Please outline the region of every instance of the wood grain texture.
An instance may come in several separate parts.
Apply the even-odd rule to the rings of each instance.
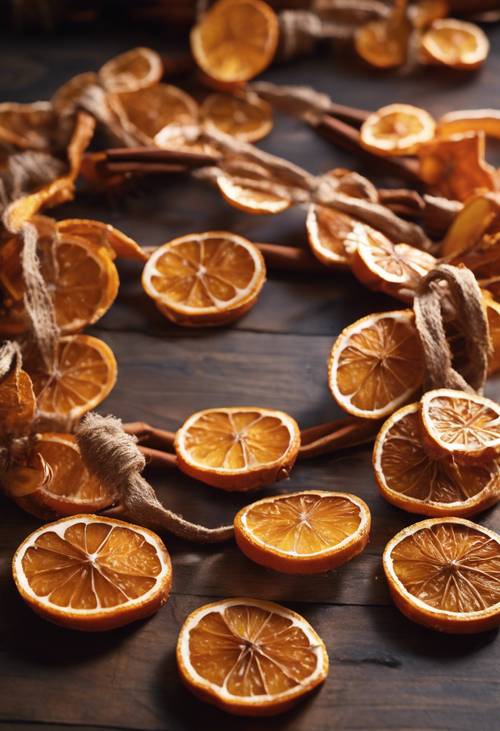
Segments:
[[[368,502],[373,518],[372,537],[365,553],[331,574],[308,577],[284,576],[253,564],[234,546],[201,548],[164,536],[174,562],[174,592],[166,607],[149,621],[97,636],[65,631],[38,619],[18,598],[10,576],[10,561],[17,544],[39,523],[2,498],[0,507],[0,730],[103,731],[110,728],[179,731],[216,728],[230,731],[430,731],[497,731],[500,708],[499,643],[496,632],[462,638],[442,636],[412,625],[392,605],[381,570],[380,556],[387,539],[417,518],[391,507],[379,495],[372,476],[369,446],[297,464],[290,480],[259,492],[258,496],[310,488],[353,491]],[[117,302],[92,331],[115,350],[119,366],[118,384],[100,410],[130,421],[143,420],[173,431],[194,410],[221,405],[254,405],[280,408],[292,414],[304,427],[340,416],[326,385],[326,360],[336,335],[353,320],[375,310],[401,308],[394,300],[367,292],[347,273],[302,276],[271,273],[256,307],[233,327],[206,332],[179,329],[163,318],[139,287],[140,266],[120,263],[121,287]],[[256,722],[229,717],[195,700],[179,683],[173,653],[179,627],[189,611],[214,598],[238,594],[280,601],[303,613],[325,639],[332,663],[326,684],[315,696],[280,718]],[[120,199],[84,195],[54,212],[57,217],[88,217],[108,221],[146,245],[155,245],[196,230],[227,229],[256,240],[304,246],[304,210],[296,209],[272,218],[248,216],[227,206],[212,189],[179,176],[142,181]],[[454,108],[490,106],[500,90],[500,27],[488,30],[495,50],[479,75],[424,69],[411,74],[379,75],[343,54],[303,60],[270,70],[266,77],[277,82],[312,83],[342,103],[372,108],[394,101],[418,103],[438,115]],[[146,44],[166,53],[173,42],[163,30],[155,36],[103,28],[94,35],[72,35],[59,45],[56,37],[0,38],[0,98],[24,101],[49,97],[68,76],[97,67],[107,58],[134,45]],[[147,475],[165,504],[189,518],[212,526],[229,520],[253,495],[228,495],[176,473],[149,469]],[[315,173],[355,163],[298,122],[280,116],[272,135],[261,143],[263,148],[285,156]],[[500,513],[498,508],[478,517],[483,524],[500,531]],[[500,379],[488,382],[487,394],[500,399]]]

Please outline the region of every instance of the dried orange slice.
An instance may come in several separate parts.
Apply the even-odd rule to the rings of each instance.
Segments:
[[[11,341],[7,341],[0,346],[0,358],[3,374],[0,380],[0,437],[10,438],[26,434],[35,416],[36,408],[36,402],[31,379],[21,365],[21,355],[19,347]]]
[[[421,46],[426,60],[460,69],[473,69],[479,67],[485,61],[489,51],[489,41],[484,32],[476,24],[449,18],[435,20],[421,38]]]
[[[226,82],[245,82],[262,72],[271,62],[276,51],[279,29],[276,14],[266,3],[259,0],[219,0],[201,19],[191,32],[191,49],[197,63],[206,74],[217,81]]]
[[[408,512],[431,516],[471,516],[500,501],[500,459],[494,459],[479,465],[466,465],[457,463],[451,456],[436,460],[429,456],[423,445],[419,418],[420,404],[414,403],[400,409],[385,422],[376,439],[373,454],[373,462],[376,481],[382,496],[396,506]]]
[[[485,161],[485,138],[482,132],[454,135],[445,139],[437,138],[421,146],[418,151],[420,163],[420,174],[423,180],[434,194],[443,196],[453,200],[465,201],[471,196],[479,192],[496,190],[497,186],[495,169]]]
[[[201,107],[201,117],[205,124],[233,137],[248,142],[255,142],[262,139],[272,130],[273,122],[272,106],[251,91],[244,94],[237,95],[223,94],[211,94],[206,98]]]
[[[369,315],[353,323],[342,331],[332,349],[329,362],[329,384],[331,392],[340,407],[349,413],[363,418],[378,419],[385,417],[409,401],[421,386],[424,371],[423,358],[420,342],[414,323],[413,313],[409,310],[403,310]]]
[[[359,56],[370,65],[379,68],[393,68],[404,64],[406,60],[408,43],[412,29],[410,22],[406,18],[405,6],[399,7],[395,5],[391,14],[386,18],[371,21],[363,25],[356,30],[354,36],[354,45]]]
[[[110,95],[109,100],[111,106],[117,115],[123,127],[143,144],[151,146],[156,135],[165,127],[169,125],[189,125],[197,122],[198,116],[198,105],[190,95],[173,85],[158,83],[143,89]]]
[[[224,199],[233,206],[248,213],[255,214],[266,214],[271,215],[283,212],[292,206],[293,202],[287,190],[279,185],[269,177],[269,173],[264,167],[257,164],[244,161],[237,161],[229,165],[216,179],[217,185]]]
[[[435,132],[435,121],[426,111],[412,105],[396,103],[381,108],[377,111],[369,115],[360,130],[360,142],[366,149],[385,156],[414,154],[422,143],[432,139]]]
[[[300,432],[296,421],[285,413],[276,410],[253,407],[231,407],[205,410],[195,413],[186,420],[176,434],[175,447],[179,467],[186,473],[212,486],[231,491],[241,491],[255,489],[288,477],[296,459],[300,445]]]
[[[49,417],[58,415],[70,419],[76,419],[99,404],[108,396],[116,381],[117,369],[116,361],[112,351],[106,343],[92,336],[79,334],[64,337],[60,339],[55,368],[53,373],[47,373],[39,357],[31,365],[27,363],[26,368],[33,381],[33,386],[37,401],[39,413],[43,416]]]
[[[107,247],[113,254],[122,259],[127,259],[141,261],[145,262],[148,258],[147,253],[140,247],[138,243],[113,226],[100,221],[85,219],[66,219],[56,223],[56,228],[59,234],[67,234],[77,236],[98,245]]]
[[[451,224],[441,245],[441,256],[455,256],[472,249],[477,245],[494,220],[500,217],[500,195],[492,193],[485,193],[470,198],[464,205]]]
[[[376,231],[372,231],[367,241],[358,245],[352,257],[351,269],[356,278],[367,287],[376,291],[381,291],[405,302],[411,302],[420,279],[436,266],[437,262],[435,257],[426,252],[406,244],[393,244],[382,234]]]
[[[300,615],[280,605],[256,599],[231,598],[204,605],[190,614],[185,621],[180,631],[177,644],[177,661],[181,679],[194,694],[203,700],[235,715],[268,716],[285,711],[325,680],[329,666],[328,657],[324,643],[307,621]]]
[[[435,630],[453,633],[472,633],[491,629],[500,625],[500,537],[492,530],[462,518],[449,517],[429,519],[410,526],[399,532],[386,546],[383,556],[383,566],[393,600],[400,611],[413,621]]]
[[[500,139],[500,110],[494,109],[472,109],[468,110],[458,110],[447,113],[438,120],[438,135],[446,137],[452,135],[476,131],[482,131],[487,136]]]
[[[145,291],[155,302],[160,311],[172,321],[185,326],[210,326],[226,324],[239,318],[254,305],[265,281],[266,270],[264,260],[259,250],[244,238],[228,232],[214,231],[180,237],[158,248],[150,257],[144,269],[142,280]]]
[[[317,205],[311,204],[308,209],[306,225],[308,241],[314,255],[327,266],[346,268],[350,266],[354,252],[359,245],[366,242],[373,230],[368,226],[343,213]]]
[[[118,274],[108,248],[95,241],[68,233],[68,228],[45,224],[46,219],[35,219],[39,234],[38,249],[42,274],[49,287],[54,305],[57,323],[63,333],[75,332],[97,321],[109,308],[115,299],[119,286]],[[26,330],[29,326],[25,312],[23,299],[25,289],[21,264],[22,242],[18,236],[5,243],[0,250],[0,286],[8,295],[10,303],[7,314],[18,323],[18,332]]]
[[[115,57],[111,59],[100,68],[98,75],[101,83],[107,91],[113,93],[132,92],[149,87],[159,81],[163,74],[163,65],[160,56],[151,49],[143,47],[137,47]]]
[[[478,395],[450,389],[436,389],[427,392],[422,397],[420,414],[426,449],[435,456],[452,456],[457,459],[467,461],[485,460],[495,457],[500,451],[500,405],[489,399]]]
[[[78,105],[79,99],[89,87],[99,85],[99,78],[97,74],[93,72],[84,72],[73,77],[67,82],[57,89],[51,100],[51,103],[55,111],[60,114],[66,114],[74,112]]]
[[[0,103],[0,142],[21,149],[46,150],[50,149],[54,132],[57,122],[57,118],[51,104],[47,102],[36,102],[29,104],[21,104],[9,102]]]
[[[118,520],[83,514],[44,525],[29,535],[18,548],[13,559],[13,574],[17,589],[29,607],[45,619],[67,628],[89,631],[101,631],[115,628],[152,615],[167,601],[172,579],[172,569],[169,555],[161,539],[150,530]]]
[[[328,571],[345,563],[363,551],[369,539],[371,520],[369,508],[360,498],[346,493],[311,490],[303,492],[265,498],[243,508],[235,517],[234,526],[237,545],[247,557],[259,564],[281,572],[295,574],[310,574]]]

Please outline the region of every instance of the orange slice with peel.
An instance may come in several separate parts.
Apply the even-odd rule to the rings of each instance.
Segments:
[[[373,229],[343,213],[317,205],[311,204],[308,209],[306,227],[309,244],[314,255],[322,262],[328,266],[346,268],[350,266],[354,252],[359,245],[367,241]]]
[[[107,490],[95,477],[89,474],[83,462],[74,436],[70,434],[43,433],[38,435],[31,454],[29,465],[12,468],[9,478],[5,482],[5,488],[10,497],[23,509],[43,519],[76,514],[84,512],[95,513],[110,507],[116,499],[116,495]],[[35,469],[39,469],[39,478],[27,482],[26,477],[32,476]],[[48,472],[48,478],[43,476]]]
[[[198,65],[208,76],[220,82],[239,83],[246,82],[260,73],[271,63],[277,47],[279,29],[277,16],[267,3],[257,0],[220,0],[203,15],[200,21],[193,29],[190,37],[192,53]]]
[[[252,162],[236,161],[230,165],[227,165],[224,171],[216,177],[216,183],[224,199],[233,206],[248,213],[273,215],[285,211],[293,205],[293,201],[286,189],[280,186],[269,177],[269,173],[264,167]]]
[[[198,118],[198,105],[192,97],[181,89],[169,84],[158,83],[143,89],[110,95],[109,102],[125,129],[136,137],[139,142],[146,145],[152,145],[155,137],[163,128],[169,125],[188,125],[196,123]]]
[[[369,539],[371,516],[367,505],[359,497],[345,493],[310,490],[304,492],[268,497],[246,506],[236,515],[234,523],[236,544],[248,558],[266,567],[286,573],[297,574],[310,574],[328,571],[345,563],[363,551]]]
[[[434,21],[421,38],[421,46],[425,59],[433,63],[441,64],[459,69],[472,69],[480,67],[486,59],[489,51],[489,42],[485,33],[475,24],[451,18],[442,18]]]
[[[60,114],[65,114],[74,112],[78,105],[79,99],[89,87],[99,85],[99,76],[94,72],[84,72],[73,77],[68,81],[59,87],[51,99],[51,103],[55,111]]]
[[[106,90],[113,93],[131,92],[146,88],[154,84],[160,80],[163,74],[163,65],[160,56],[154,50],[144,47],[136,47],[111,59],[102,66],[98,73],[99,80]]]
[[[438,135],[446,137],[452,135],[474,131],[482,131],[488,137],[500,139],[500,110],[496,109],[471,109],[467,110],[458,110],[446,113],[439,119],[437,129]]]
[[[383,566],[393,600],[400,611],[413,621],[435,630],[453,633],[471,633],[493,629],[500,624],[500,585],[498,578],[500,571],[500,536],[490,529],[462,518],[449,517],[429,519],[404,528],[386,546],[383,556]]]
[[[395,103],[381,108],[367,117],[360,130],[360,143],[368,150],[385,156],[414,154],[422,143],[430,140],[434,137],[435,129],[435,121],[425,110],[408,104]]]
[[[351,414],[362,418],[379,419],[387,416],[412,399],[421,386],[424,370],[422,349],[414,323],[414,316],[410,309],[369,315],[346,327],[338,337],[331,351],[329,362],[329,386],[333,396],[341,408]]]
[[[48,102],[36,102],[28,104],[22,104],[10,102],[2,102],[0,106],[0,142],[24,150],[30,149],[37,150],[46,150],[50,149],[55,128],[57,124],[57,119],[53,106]]]
[[[376,481],[382,495],[389,502],[406,511],[429,516],[455,516],[468,517],[486,509],[500,500],[500,459],[497,458],[479,465],[466,465],[457,463],[452,456],[436,460],[431,457],[424,448],[419,419],[420,404],[414,403],[400,409],[387,419],[377,437],[373,452],[373,464]]]
[[[243,94],[236,95],[224,94],[211,94],[204,101],[200,110],[200,114],[203,121],[208,127],[212,127],[224,133],[246,142],[255,142],[260,140],[271,132],[273,124],[272,106],[253,92],[247,92]]]
[[[77,236],[98,245],[107,247],[113,255],[119,258],[141,261],[146,261],[148,256],[138,243],[110,224],[99,221],[87,219],[65,219],[56,223],[56,228],[59,234],[68,234]]]
[[[412,28],[406,16],[405,2],[400,6],[395,4],[388,17],[370,21],[357,28],[354,35],[354,41],[355,49],[359,56],[370,65],[379,68],[392,68],[403,65],[406,60],[408,43]]]
[[[457,256],[472,249],[479,243],[491,224],[498,219],[500,222],[500,195],[493,193],[482,193],[467,200],[462,208],[454,219],[447,231],[441,246],[441,256]]]
[[[88,237],[76,236],[61,228],[46,224],[47,219],[35,220],[39,232],[38,249],[42,274],[49,288],[54,306],[57,323],[63,333],[75,332],[97,321],[109,308],[115,299],[119,286],[118,274],[108,247]],[[22,243],[20,237],[14,237],[6,242],[0,250],[0,286],[7,294],[9,301],[6,314],[12,323],[17,323],[17,332],[24,332],[29,326],[23,302],[25,288],[21,265]]]
[[[381,291],[404,302],[411,302],[420,279],[435,267],[437,263],[436,258],[429,253],[403,243],[394,244],[382,234],[373,230],[366,242],[358,244],[352,258],[351,269],[356,278],[367,287],[376,291]]]
[[[425,446],[429,453],[438,457],[446,456],[465,461],[487,461],[500,453],[500,405],[491,400],[479,395],[456,390],[443,388],[429,391],[422,396],[420,415]]]
[[[171,587],[172,571],[169,554],[160,538],[153,531],[118,520],[87,514],[81,514],[44,525],[29,535],[18,548],[13,559],[13,576],[19,593],[30,608],[47,620],[67,628],[89,631],[99,631],[113,629],[152,615],[166,602]]]
[[[72,420],[78,418],[101,403],[109,394],[116,382],[117,366],[113,352],[106,343],[92,336],[79,334],[63,337],[60,341],[53,373],[47,373],[39,358],[30,364],[27,360],[26,368],[33,381],[33,386],[37,401],[39,413],[45,417],[59,416]]]
[[[307,621],[300,615],[282,606],[258,599],[234,598],[221,600],[200,607],[188,616],[180,631],[177,644],[177,662],[181,679],[197,697],[229,713],[252,716],[268,716],[284,712],[325,680],[329,666],[328,657],[324,643]]]
[[[228,232],[214,231],[180,237],[158,248],[151,256],[145,266],[142,279],[144,289],[164,315],[177,324],[188,326],[210,326],[226,324],[243,316],[256,302],[265,280],[266,271],[263,256],[257,248],[244,238]]]
[[[180,469],[195,478],[212,486],[229,491],[242,491],[255,489],[288,477],[298,454],[300,443],[300,432],[296,421],[284,412],[256,407],[225,407],[197,412],[187,419],[176,434],[175,449]]]

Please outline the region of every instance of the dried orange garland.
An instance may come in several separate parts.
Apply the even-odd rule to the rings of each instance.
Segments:
[[[155,51],[139,47],[108,61],[97,73],[79,74],[58,90],[50,103],[0,106],[0,143],[17,152],[30,175],[27,188],[18,189],[10,158],[1,182],[7,187],[0,252],[1,334],[23,340],[23,349],[10,340],[0,348],[0,461],[2,489],[23,509],[47,522],[22,541],[13,559],[13,577],[21,597],[37,613],[62,627],[99,632],[152,615],[167,601],[172,581],[171,558],[154,528],[200,543],[219,543],[233,538],[246,558],[273,571],[310,575],[337,568],[361,553],[369,541],[371,518],[368,506],[357,495],[313,489],[265,497],[241,508],[231,525],[209,528],[190,522],[165,507],[141,473],[147,462],[177,468],[199,481],[224,491],[252,491],[289,477],[295,462],[375,440],[372,465],[380,495],[398,508],[430,518],[394,535],[385,548],[382,565],[396,606],[413,621],[439,631],[467,634],[500,626],[500,535],[467,519],[500,501],[500,405],[481,395],[487,374],[500,368],[500,206],[498,173],[484,158],[484,136],[500,137],[497,110],[457,111],[436,120],[418,107],[396,103],[371,114],[339,105],[314,90],[245,84],[270,64],[279,45],[298,50],[297,23],[304,21],[304,38],[320,37],[324,27],[316,13],[277,15],[261,0],[219,0],[199,21],[190,35],[194,58],[217,91],[199,104],[181,89],[161,82],[165,65]],[[258,301],[269,262],[293,269],[348,268],[363,285],[414,307],[371,314],[345,327],[332,348],[327,372],[331,393],[349,417],[301,431],[293,418],[282,411],[257,407],[219,407],[191,414],[174,434],[140,423],[128,424],[90,412],[108,395],[116,379],[115,357],[106,344],[80,331],[104,315],[118,294],[117,256],[143,262],[142,287],[164,315],[179,326],[223,326],[243,316]],[[193,611],[178,633],[177,660],[181,679],[198,697],[231,713],[254,716],[283,712],[325,680],[329,660],[322,640],[302,616],[274,603],[245,598],[221,600]],[[174,239],[150,252],[110,225],[80,218],[56,222],[38,213],[73,196],[75,179],[83,168],[87,181],[117,188],[136,173],[185,172],[214,184],[225,200],[238,209],[255,214],[275,214],[305,203],[309,252],[252,242],[227,231],[205,231]],[[476,25],[448,18],[445,2],[397,2],[367,23],[361,7],[348,32],[359,55],[377,68],[406,64],[409,44],[417,40],[426,62],[471,69],[484,63],[489,43]],[[317,176],[250,145],[271,131],[274,104],[380,161],[431,195],[408,189],[381,190],[355,171],[337,169]],[[97,121],[120,150],[96,152],[82,160]],[[54,154],[51,126],[63,135],[64,160]],[[48,173],[40,178],[35,167],[46,161]]]

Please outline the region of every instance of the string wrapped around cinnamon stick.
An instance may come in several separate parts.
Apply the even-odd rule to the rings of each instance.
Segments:
[[[473,392],[482,393],[487,376],[488,362],[491,346],[488,323],[481,291],[473,273],[465,267],[458,267],[447,264],[441,264],[425,276],[419,284],[414,301],[415,323],[418,330],[423,349],[426,368],[426,390],[437,388],[449,388]],[[453,365],[453,356],[446,336],[445,323],[450,317],[458,323],[458,327],[465,344],[465,361],[460,373]]]
[[[97,477],[104,486],[120,495],[117,507],[112,510],[113,514],[144,526],[165,529],[179,537],[200,543],[217,543],[231,539],[233,535],[233,526],[223,526],[211,529],[190,522],[164,507],[159,501],[153,488],[140,474],[146,463],[144,455],[139,451],[136,438],[125,433],[120,420],[110,416],[104,417],[95,413],[88,413],[76,429],[76,436],[82,457],[88,470]]]

